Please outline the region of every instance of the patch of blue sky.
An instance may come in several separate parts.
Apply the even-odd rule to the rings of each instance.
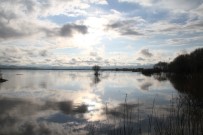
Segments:
[[[167,19],[169,15],[169,11],[161,9],[156,9],[148,7],[144,7],[138,4],[134,3],[130,3],[124,2],[120,3],[116,0],[110,0],[108,1],[109,5],[105,8],[110,9],[114,9],[120,11],[118,12],[123,12],[128,17],[133,17],[138,16],[142,18],[148,22],[156,22],[158,21]]]
[[[140,7],[140,5],[133,3],[121,2],[123,3],[118,2],[118,0],[107,0],[108,2],[108,6],[104,7],[107,9],[113,9],[117,10],[121,12],[133,11],[133,10],[141,8]]]
[[[161,44],[162,43],[167,40],[168,40],[168,36],[164,35],[159,35],[155,36],[151,36],[153,37],[139,39],[136,43],[136,47],[139,48],[150,48],[154,46],[160,46]]]
[[[155,50],[159,49],[157,50],[166,50],[170,52],[171,51],[175,51],[175,47],[176,49],[179,45],[179,49],[180,47],[181,49],[180,44],[176,43],[170,44],[170,42],[169,44],[170,40],[175,39],[175,35],[174,37],[166,35],[156,35],[158,36],[154,36],[154,37],[149,39],[149,40],[143,42],[147,42],[146,43],[144,46],[144,47],[150,49]]]
[[[178,36],[181,37],[179,36],[183,37],[187,37],[189,38],[193,37],[197,37],[201,35],[203,36],[203,32],[200,32],[192,31],[190,32],[185,32],[177,35],[176,36],[180,35]]]
[[[161,42],[160,40],[160,44],[158,40],[157,42],[157,45],[153,45],[147,47],[150,49],[155,50],[163,50],[164,52],[168,51],[166,52],[171,52],[173,55],[173,53],[178,51],[190,49],[188,50],[195,50],[193,49],[203,47],[201,40],[195,42],[193,41],[188,41],[181,43],[166,44],[168,43],[166,42]]]
[[[59,25],[64,25],[65,24],[74,22],[78,20],[84,19],[86,17],[80,16],[69,16],[61,14],[60,15],[50,16],[49,16],[43,19],[47,19],[50,20],[50,21],[55,23]]]
[[[164,50],[164,48],[170,46],[168,47],[175,46],[182,46],[187,47],[189,45],[194,46],[198,46],[203,43],[202,42],[203,32],[194,32],[196,33],[190,32],[192,33],[188,32],[177,32],[176,34],[170,35],[161,35],[153,36],[155,37],[151,39],[151,46],[154,47],[162,47]],[[168,48],[166,49],[171,49],[169,48]]]
[[[128,13],[128,16],[131,17],[138,16],[145,20],[149,23],[152,23],[157,22],[161,20],[165,20],[168,19],[168,18],[170,14],[167,10],[157,10],[156,8],[156,10],[148,8],[147,9],[143,7],[139,9],[135,9],[134,11]]]
[[[201,37],[203,36],[203,32],[178,32],[176,33],[171,35],[165,34],[166,35],[162,34],[164,35],[158,35],[151,37],[150,42],[151,45],[153,46],[168,45],[166,44],[162,44],[161,43],[172,40],[182,40],[189,41],[187,42],[188,44],[190,40],[192,42],[197,43],[199,43],[197,42],[202,40]],[[172,43],[177,46],[178,45],[179,45],[181,44]],[[159,42],[160,44],[158,44]]]
[[[120,52],[133,53],[141,48],[146,45],[148,41],[140,39],[135,41],[136,40],[132,40],[123,38],[118,38],[120,39],[113,40],[103,39],[103,41],[105,44],[105,51],[110,52]]]
[[[181,24],[183,25],[186,24],[189,19],[189,15],[187,14],[180,14],[182,15],[177,15],[177,16],[173,18],[169,21],[170,23]]]

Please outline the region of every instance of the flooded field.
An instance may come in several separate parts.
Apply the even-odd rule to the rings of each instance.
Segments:
[[[173,76],[165,77],[164,75],[146,76],[139,73],[127,72],[110,72],[106,71],[97,76],[91,71],[78,71],[56,70],[2,70],[3,77],[9,81],[0,84],[0,134],[86,134],[154,134],[158,133],[163,134],[171,132],[162,129],[166,128],[183,133],[189,125],[192,133],[202,133],[202,126],[201,122],[193,128],[194,124],[190,120],[188,124],[182,124],[191,118],[193,119],[202,114],[202,105],[195,96],[191,96],[190,89],[202,89],[201,85],[198,85],[198,88],[194,88],[193,83],[184,82],[184,79],[179,79]],[[190,116],[185,112],[189,111],[192,106],[194,113]],[[179,131],[171,125],[174,125],[181,130]],[[181,116],[184,109],[185,116]],[[185,104],[189,102],[189,107]],[[195,110],[200,114],[195,114]],[[194,98],[198,100],[190,100]],[[195,80],[201,80],[199,78]]]

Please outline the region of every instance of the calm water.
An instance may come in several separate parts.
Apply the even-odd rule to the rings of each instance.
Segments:
[[[146,77],[139,73],[127,72],[102,72],[99,77],[95,77],[93,72],[89,71],[39,70],[2,70],[3,77],[9,81],[0,84],[0,104],[1,108],[0,113],[0,134],[14,134],[18,133],[29,134],[33,133],[36,134],[65,134],[69,133],[76,134],[83,134],[87,132],[88,127],[87,125],[91,123],[103,123],[104,127],[106,122],[111,123],[115,117],[111,117],[107,114],[107,110],[118,110],[125,101],[125,97],[128,104],[135,109],[139,109],[140,115],[140,119],[144,120],[152,111],[153,101],[156,103],[155,107],[158,111],[156,112],[162,114],[167,114],[167,107],[170,106],[170,102],[171,98],[177,96],[178,93],[173,86],[170,81],[166,80],[160,81],[152,77]]]

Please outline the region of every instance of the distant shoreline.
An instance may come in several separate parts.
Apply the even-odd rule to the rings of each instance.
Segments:
[[[85,71],[83,70],[92,71],[92,69],[90,68],[70,68],[72,69],[68,68],[0,68],[0,70],[78,70],[79,72],[79,70],[83,71],[81,70]],[[104,69],[100,69],[100,71],[127,71],[136,72],[140,72],[140,69],[144,69],[142,68],[106,68]]]

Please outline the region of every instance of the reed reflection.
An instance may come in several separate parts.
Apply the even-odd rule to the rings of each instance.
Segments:
[[[194,98],[201,99],[202,99],[203,93],[203,76],[200,72],[200,74],[170,74],[163,73],[159,74],[156,74],[152,76],[159,81],[162,81],[169,80],[175,89],[184,94],[187,94],[194,97]]]

